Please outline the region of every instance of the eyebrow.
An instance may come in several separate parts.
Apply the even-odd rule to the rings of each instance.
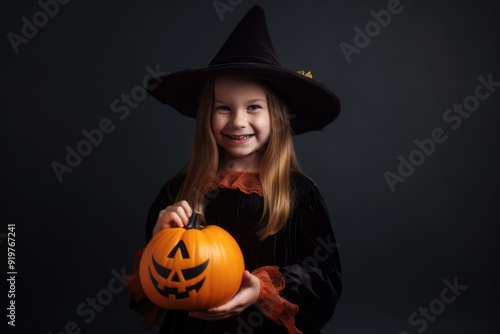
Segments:
[[[255,99],[251,99],[246,101],[246,103],[253,103],[261,101],[261,102],[265,102],[265,100],[261,98],[257,98]],[[225,101],[221,100],[214,100],[214,103],[225,103]]]

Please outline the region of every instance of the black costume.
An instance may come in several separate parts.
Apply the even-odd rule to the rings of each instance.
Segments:
[[[258,180],[250,190],[236,183],[228,184],[217,184],[205,194],[204,212],[207,223],[218,225],[230,233],[238,243],[243,253],[246,269],[252,272],[261,282],[258,302],[239,315],[225,320],[207,321],[189,316],[187,311],[166,311],[160,333],[280,333],[303,331],[303,333],[318,333],[332,316],[341,292],[341,278],[339,258],[328,212],[323,199],[315,183],[301,173],[291,173],[290,177],[292,210],[286,225],[282,230],[261,242],[256,235],[256,228],[264,209],[264,201]],[[280,65],[272,44],[263,9],[255,5],[245,15],[207,67],[199,69],[188,69],[152,78],[148,84],[148,92],[162,103],[169,105],[185,116],[196,118],[199,98],[208,79],[222,75],[231,74],[245,75],[263,81],[288,107],[289,125],[281,124],[290,128],[292,135],[319,130],[335,120],[340,111],[340,100],[327,87],[313,79],[311,72],[289,70]],[[143,327],[152,327],[164,310],[153,305],[147,299],[136,274],[141,253],[140,249],[136,254],[134,262],[134,275],[130,275],[128,288],[131,298],[130,307],[144,316]],[[146,241],[150,240],[159,212],[175,202],[175,198],[186,176],[185,174],[170,180],[160,191],[149,212],[146,228]],[[248,177],[259,178],[259,173],[239,172],[235,179]],[[271,301],[274,313],[262,307],[261,301]],[[218,174],[238,171],[219,170]]]
[[[292,189],[296,190],[295,207],[284,229],[260,242],[255,234],[255,227],[262,214],[264,204],[261,196],[255,191],[245,193],[240,188],[218,187],[205,195],[205,215],[208,223],[218,225],[230,233],[238,243],[243,253],[246,269],[250,271],[263,266],[277,266],[285,281],[285,288],[279,292],[280,296],[299,307],[299,311],[295,318],[295,326],[304,333],[317,333],[331,318],[341,293],[341,269],[336,245],[327,208],[316,184],[300,173],[292,173],[290,180]],[[236,317],[219,321],[206,321],[188,316],[188,311],[167,310],[159,333],[236,333],[239,327],[241,332],[264,333],[287,333],[286,327],[275,324],[252,306]],[[159,212],[175,202],[175,198],[185,177],[185,174],[171,180],[169,188],[165,183],[149,210],[146,228],[146,241],[150,240]],[[141,304],[131,300],[129,308],[134,308]],[[240,172],[244,178],[249,172]],[[234,175],[237,171],[229,171]]]

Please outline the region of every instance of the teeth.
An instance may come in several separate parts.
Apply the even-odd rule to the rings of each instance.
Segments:
[[[250,137],[250,135],[244,136],[233,136],[229,135],[230,138],[244,140],[242,139],[246,139]]]

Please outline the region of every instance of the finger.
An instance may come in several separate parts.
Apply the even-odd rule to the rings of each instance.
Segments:
[[[213,321],[215,321],[227,319],[234,316],[235,315],[226,315],[214,317],[212,316],[194,315],[191,316],[202,320]]]
[[[177,205],[172,213],[176,213],[180,218],[182,222],[182,226],[180,227],[187,225],[189,221],[189,218],[186,211],[184,207],[180,205]]]
[[[185,200],[183,200],[179,202],[178,201],[179,205],[183,207],[186,214],[188,218],[190,218],[192,214],[193,211],[191,207],[187,201]]]
[[[237,305],[231,301],[225,304],[215,307],[209,309],[205,312],[211,313],[214,313],[227,312],[234,308]]]
[[[170,223],[173,219],[174,220],[177,226],[182,227],[187,224],[188,220],[186,213],[184,212],[184,208],[178,204],[175,204],[171,206],[168,206],[164,209],[159,212],[158,221],[159,219],[160,223],[166,222]],[[165,228],[171,227],[170,224],[169,225],[164,227]],[[182,224],[180,225],[178,224],[179,220]],[[173,213],[177,214],[173,216],[172,213]],[[175,218],[179,216],[179,219]]]
[[[227,302],[224,304],[209,309],[205,312],[215,313],[224,312],[228,312],[241,306],[241,291],[240,291],[231,299]]]
[[[171,207],[167,207],[167,208],[160,211],[159,212],[158,216],[158,220],[162,218],[163,216],[169,212],[170,212],[169,209]]]
[[[249,282],[247,283],[251,282],[252,277],[253,275],[247,270],[245,270],[243,274],[243,281],[245,282]]]
[[[217,320],[221,320],[229,318],[237,315],[242,312],[231,311],[231,312],[216,313],[212,313],[204,311],[192,311],[190,312],[189,313],[189,317],[190,316],[204,320],[213,320],[211,321]]]
[[[160,218],[161,220],[161,224],[163,228],[164,229],[177,226],[179,227],[183,227],[184,225],[182,219],[178,214],[177,212],[169,212]]]
[[[260,279],[256,276],[251,273],[247,270],[244,273],[244,275],[243,282],[249,286],[258,286],[260,289]]]

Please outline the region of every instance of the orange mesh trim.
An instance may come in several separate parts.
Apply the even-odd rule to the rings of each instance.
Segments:
[[[140,282],[139,273],[140,261],[144,248],[136,251],[134,255],[133,268],[133,272],[124,277],[127,283],[127,290],[130,297],[136,302],[138,302],[146,297]],[[164,310],[164,309],[157,306],[148,300],[143,304],[139,307],[134,310],[142,316],[143,318],[139,324],[142,328],[147,329],[152,329],[155,324],[157,324]]]
[[[269,266],[266,266],[255,269],[252,273],[260,279],[260,290],[258,299],[256,303],[257,308],[268,318],[278,325],[284,325],[287,329],[289,334],[297,333],[301,334],[302,332],[295,327],[295,317],[299,310],[298,305],[291,303],[279,295],[279,291],[285,287],[285,281],[281,273],[277,267]]]
[[[208,191],[212,191],[219,187],[221,188],[238,189],[247,194],[255,193],[262,197],[263,197],[263,194],[260,182],[259,172],[253,172],[230,170],[219,169],[216,175],[213,183],[208,187]]]

